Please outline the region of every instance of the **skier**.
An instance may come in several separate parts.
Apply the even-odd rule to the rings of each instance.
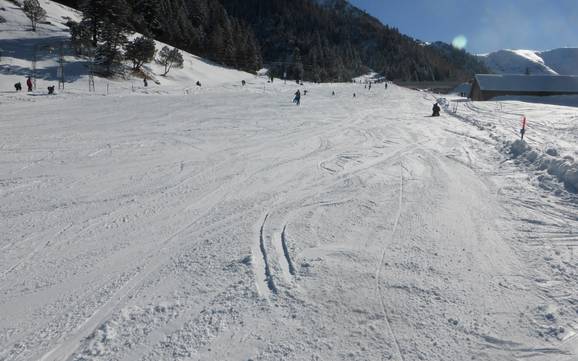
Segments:
[[[432,117],[436,117],[440,116],[440,113],[441,109],[438,104],[437,101],[433,106],[432,110],[433,112]]]
[[[146,76],[145,78],[144,76],[143,81],[144,87],[148,87],[148,84]]]
[[[246,81],[245,80],[241,80],[243,81],[241,82],[243,87],[246,85]]]
[[[14,85],[16,92],[18,92],[22,91],[22,84],[19,82],[15,84]]]
[[[300,104],[301,93],[300,90],[297,90],[296,94],[295,92],[295,99],[294,97],[293,101],[298,107]]]
[[[372,83],[369,83],[368,88],[369,91],[371,91]]]
[[[196,84],[199,88],[200,87],[202,86],[200,81],[197,81]]]
[[[332,96],[335,96],[335,91],[332,91]]]
[[[389,83],[385,82],[385,87],[386,91],[388,88],[388,84]]]
[[[32,87],[33,89],[33,85],[30,75],[27,79],[26,83],[28,88],[28,92],[32,92],[33,91]]]
[[[356,93],[353,93],[353,98],[356,98]]]
[[[50,95],[54,95],[55,86],[50,86],[46,89],[48,89],[48,94]]]

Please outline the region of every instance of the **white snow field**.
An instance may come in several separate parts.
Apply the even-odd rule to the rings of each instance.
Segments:
[[[576,360],[577,298],[575,247],[578,243],[577,197],[556,180],[509,155],[495,128],[514,131],[518,119],[506,122],[507,115],[523,106],[515,102],[474,104],[438,118],[428,118],[433,96],[392,86],[369,93],[359,85],[311,85],[300,108],[290,103],[295,86],[252,80],[246,88],[227,87],[195,95],[132,94],[101,96],[64,93],[54,97],[3,96],[0,147],[1,190],[0,259],[0,360],[523,360]],[[572,108],[551,108],[528,134],[531,147],[541,148],[539,137],[576,134]],[[576,152],[575,137],[558,143],[560,153]],[[543,107],[523,103],[524,111],[538,115]]]
[[[439,119],[429,117],[435,95],[377,83],[369,92],[362,84],[307,84],[300,108],[290,102],[297,85],[276,80],[272,84],[243,72],[217,67],[189,54],[187,66],[146,89],[127,80],[97,80],[97,93],[89,93],[82,71],[57,96],[47,96],[41,89],[30,94],[12,92],[12,84],[30,70],[19,40],[39,36],[25,30],[7,32],[7,27],[25,23],[9,1],[0,0],[0,15],[14,20],[0,25],[0,47],[12,49],[0,70],[0,361],[40,361],[375,360],[503,360],[574,361],[578,359],[578,260],[574,251],[578,245],[578,126],[575,108],[508,101],[473,103],[455,97],[441,100],[444,111]],[[528,118],[527,143],[515,142],[522,114]],[[71,11],[44,0],[56,15]],[[38,29],[49,37],[55,30],[52,25]],[[54,82],[48,70],[40,86]],[[207,84],[189,91],[196,78]],[[39,69],[50,69],[51,59]]]

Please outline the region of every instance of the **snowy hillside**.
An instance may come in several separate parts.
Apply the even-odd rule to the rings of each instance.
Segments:
[[[561,48],[542,52],[527,50],[503,50],[480,56],[488,68],[494,72],[500,74],[524,74],[527,70],[532,74],[557,75],[578,75],[578,48]]]
[[[46,92],[46,87],[57,83],[58,45],[69,38],[68,28],[64,25],[68,19],[78,20],[81,16],[77,11],[49,0],[40,0],[41,4],[48,14],[47,24],[40,24],[36,33],[30,30],[29,21],[19,7],[10,1],[0,0],[0,15],[7,20],[0,24],[0,47],[2,54],[0,65],[0,88],[5,89],[13,89],[12,85],[18,81],[24,83],[24,77],[32,73],[32,62],[35,46],[38,50],[37,73],[39,78],[38,85],[39,92]],[[159,83],[149,82],[151,86],[147,91],[180,92],[187,88],[194,88],[194,84],[198,81],[206,88],[218,85],[236,83],[253,78],[251,74],[221,67],[190,54],[184,53],[184,69],[173,69],[166,77],[162,77],[163,69],[153,62],[144,66],[150,77]],[[88,64],[87,59],[75,57],[70,51],[66,51],[65,77],[70,86],[66,87],[68,91],[83,91],[88,88]],[[141,80],[129,78],[112,81],[104,79],[96,79],[97,93],[105,93],[107,85],[115,91],[125,91],[132,88],[135,83],[138,89],[142,89]],[[166,45],[157,41],[157,51]]]

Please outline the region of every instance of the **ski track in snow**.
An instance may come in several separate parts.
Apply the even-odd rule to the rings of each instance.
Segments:
[[[387,247],[383,247],[376,273],[376,281],[379,299],[384,318],[388,331],[393,339],[395,346],[395,351],[400,361],[404,361],[405,360],[397,337],[392,325],[391,317],[388,311],[386,303],[384,299],[385,296],[380,282],[386,251],[387,253]],[[397,212],[391,232],[391,238],[395,238],[396,234],[403,209],[404,178],[403,175],[403,164],[400,158],[399,167],[400,165],[399,188],[399,199],[397,207]]]
[[[293,85],[269,84],[257,79],[243,89],[224,86],[193,95],[125,94],[99,98],[72,93],[29,103],[0,95],[7,118],[0,121],[2,218],[0,240],[0,360],[198,360],[205,359],[304,360],[374,360],[521,359],[570,361],[576,354],[575,248],[578,238],[575,196],[556,183],[512,160],[499,143],[516,131],[518,113],[540,112],[539,106],[510,103],[465,104],[437,119],[426,118],[434,96],[392,86],[386,91],[365,92],[354,84],[310,85],[301,107],[289,106]],[[548,122],[538,117],[528,142],[538,148],[554,141],[539,137],[552,130]],[[66,103],[68,112],[49,122],[39,115],[60,109]],[[560,152],[570,153],[574,139],[560,138]],[[564,132],[571,127],[570,121],[555,125]]]

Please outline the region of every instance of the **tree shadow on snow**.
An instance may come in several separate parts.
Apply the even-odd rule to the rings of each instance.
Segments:
[[[88,74],[87,66],[85,61],[77,60],[79,61],[65,62],[64,69],[65,82],[72,82],[77,80],[84,75]],[[37,79],[49,81],[57,81],[61,78],[58,75],[59,66],[57,65],[41,68],[36,70],[36,75]],[[22,67],[14,65],[0,65],[0,74],[11,75],[19,75],[24,78],[32,74],[32,69],[27,67]]]
[[[60,44],[64,42],[66,48],[69,43],[69,38],[64,36],[54,36],[52,37],[26,38],[24,39],[12,39],[0,40],[0,49],[2,49],[2,57],[10,57],[21,60],[32,62],[34,58],[34,51],[36,46],[37,52],[37,61],[41,61],[49,59],[58,59],[59,48]],[[71,55],[71,51],[65,48],[65,55]]]

